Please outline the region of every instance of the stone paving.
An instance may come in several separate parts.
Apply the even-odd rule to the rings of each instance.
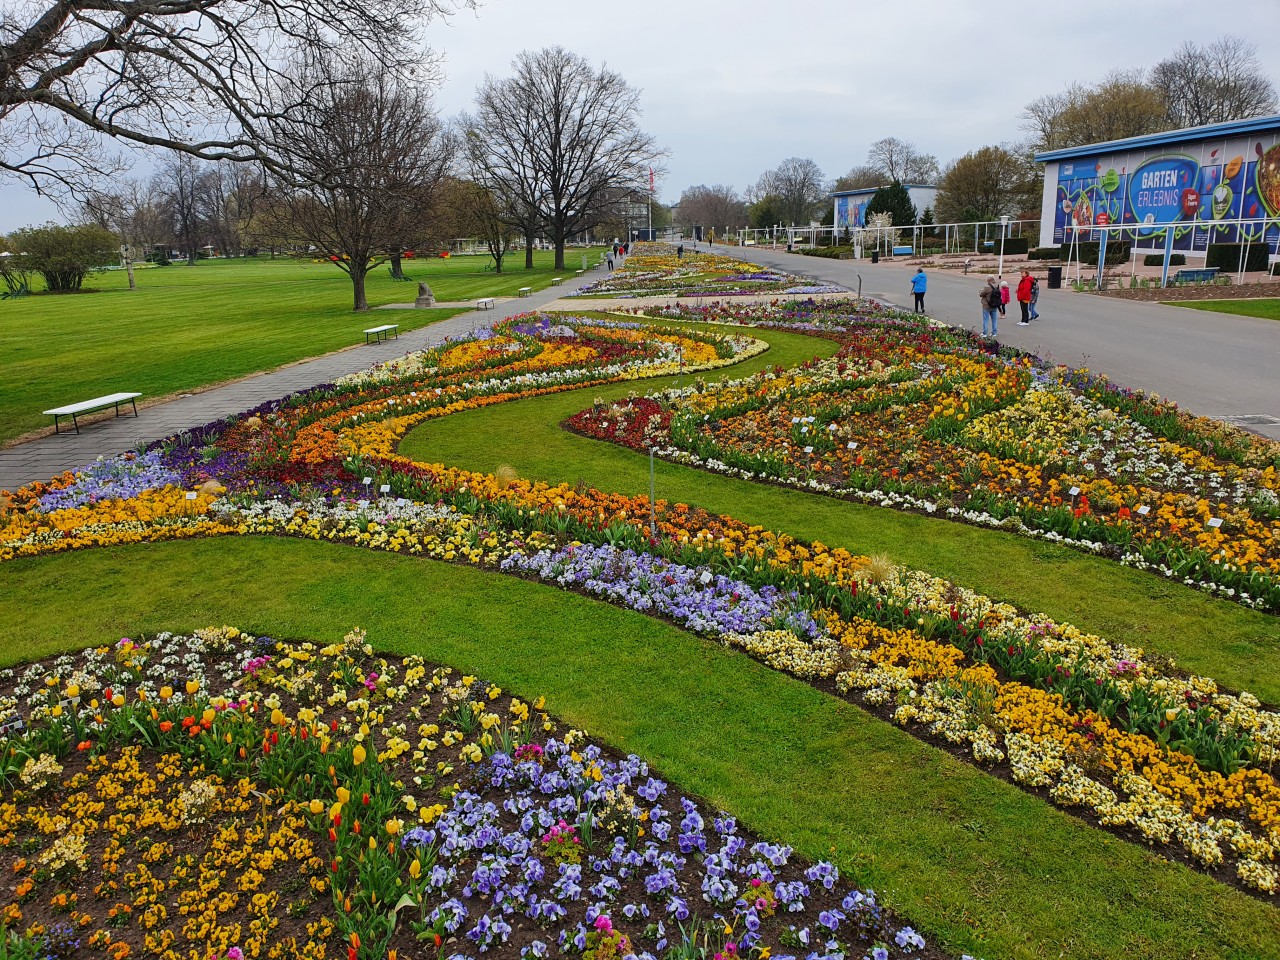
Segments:
[[[69,432],[41,437],[0,450],[0,490],[13,490],[32,481],[46,480],[66,470],[74,470],[101,456],[115,455],[190,428],[233,415],[306,388],[330,382],[373,365],[459,337],[513,315],[542,308],[564,297],[565,293],[595,280],[600,275],[594,270],[523,298],[497,298],[494,310],[469,310],[456,316],[400,335],[397,339],[369,345],[363,344],[190,394],[139,407],[139,418],[114,416],[81,424],[80,433]],[[603,309],[587,300],[574,300],[564,309]]]

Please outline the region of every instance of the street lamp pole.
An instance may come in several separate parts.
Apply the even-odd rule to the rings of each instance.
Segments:
[[[1010,219],[1008,215],[1001,215],[1000,219],[1002,228],[1001,235],[999,260],[998,263],[998,274],[1002,279],[1003,271],[1003,262],[1005,239],[1007,231],[1007,226]]]

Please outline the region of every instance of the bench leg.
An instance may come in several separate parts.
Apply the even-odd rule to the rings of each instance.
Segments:
[[[78,422],[76,414],[72,414],[73,418],[73,424],[75,428],[75,431],[78,435],[80,432],[78,429]]]

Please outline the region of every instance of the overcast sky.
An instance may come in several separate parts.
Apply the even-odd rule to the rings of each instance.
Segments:
[[[1238,0],[1220,7],[1205,0],[1134,4],[1088,0],[1040,4],[1002,0],[907,0],[882,4],[856,0],[602,0],[483,0],[479,10],[430,27],[431,45],[445,56],[446,79],[438,103],[448,116],[468,108],[483,74],[506,75],[517,52],[557,44],[609,66],[643,91],[644,127],[671,151],[658,197],[670,203],[690,184],[727,183],[741,190],[788,156],[812,157],[830,179],[865,161],[868,144],[887,135],[909,140],[944,163],[982,145],[1020,138],[1019,114],[1026,102],[1078,80],[1092,83],[1114,68],[1152,65],[1189,39],[1205,44],[1228,32],[1247,37],[1280,87],[1280,4],[1275,0]],[[0,231],[58,216],[57,209],[14,180],[0,181]]]

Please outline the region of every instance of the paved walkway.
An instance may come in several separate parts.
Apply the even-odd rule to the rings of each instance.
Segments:
[[[1127,387],[1152,391],[1174,400],[1193,413],[1219,418],[1250,418],[1231,422],[1280,440],[1280,322],[1046,288],[1042,280],[1038,308],[1043,320],[1019,328],[1016,301],[1000,324],[999,340],[1049,359],[1099,372]],[[915,265],[830,260],[759,248],[717,247],[717,252],[834,283],[898,305],[910,305],[909,278],[915,271]],[[943,322],[981,332],[978,293],[986,279],[981,275],[964,276],[954,271],[929,270],[926,309],[930,316]],[[1007,279],[1016,286],[1018,272],[1006,266]]]
[[[545,307],[569,291],[599,278],[600,274],[593,270],[583,276],[522,298],[500,299],[493,310],[469,310],[454,317],[402,334],[399,338],[372,345],[363,344],[230,383],[140,408],[140,417],[116,417],[81,425],[81,432],[46,436],[0,451],[0,490],[13,490],[30,482],[48,479],[64,471],[76,469],[103,455],[109,456],[245,410],[319,384],[327,383],[381,362],[455,338],[513,315]],[[589,309],[590,301],[573,300],[578,309]]]

